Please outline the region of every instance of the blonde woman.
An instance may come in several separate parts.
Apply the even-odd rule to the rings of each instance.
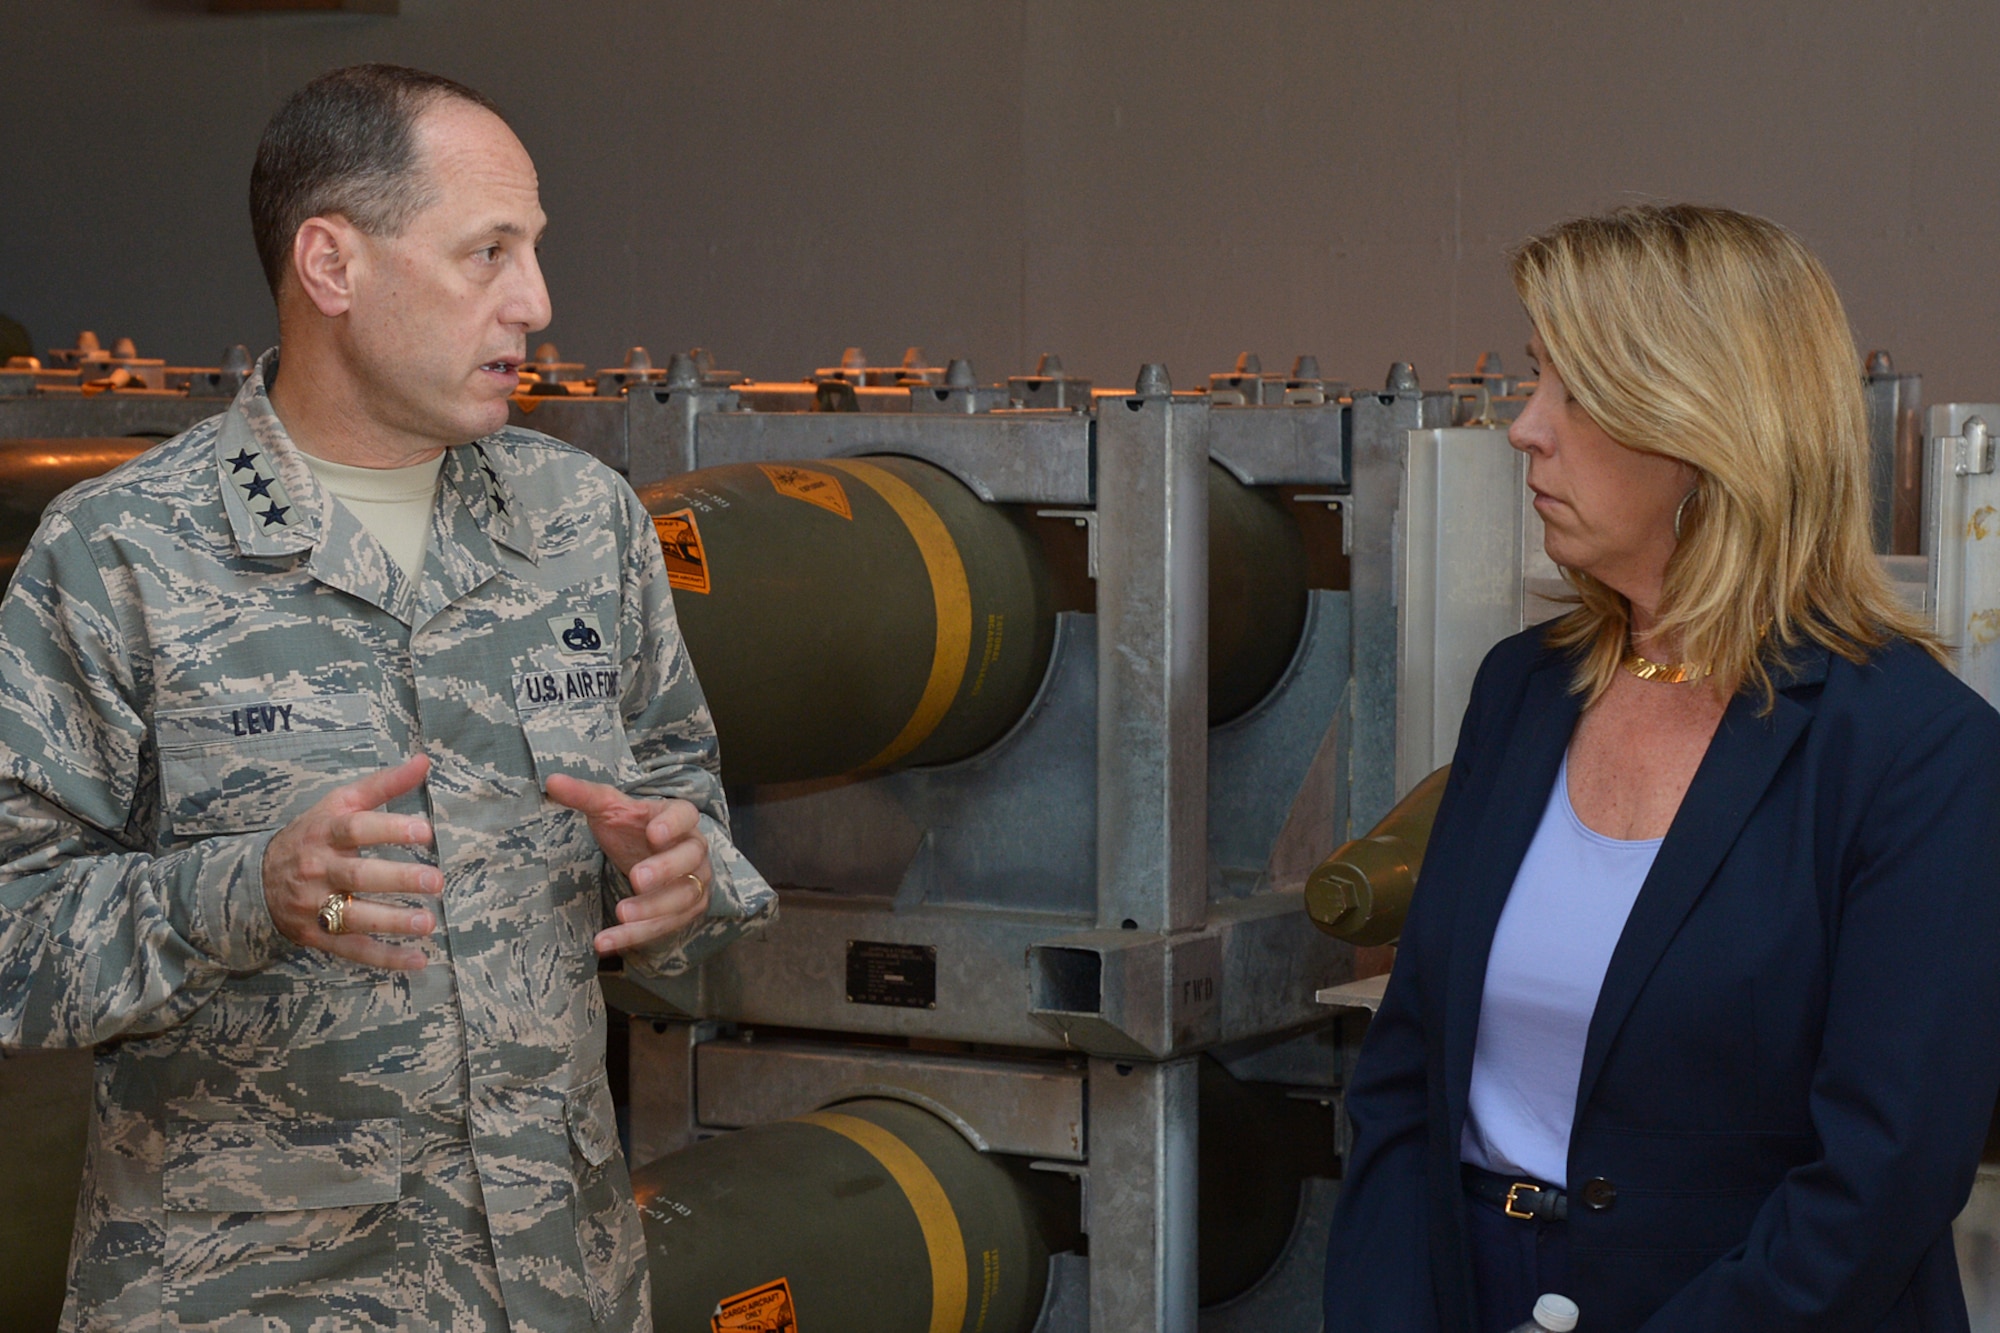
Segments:
[[[1588,1331],[1964,1330],[1966,1317],[1949,1227],[1966,1198],[2000,1081],[2000,716],[1949,674],[1937,641],[1888,588],[1870,549],[1865,424],[1855,348],[1838,298],[1818,261],[1782,227],[1724,209],[1643,207],[1565,223],[1519,248],[1512,273],[1531,325],[1540,383],[1509,438],[1524,455],[1547,550],[1576,590],[1568,616],[1499,644],[1479,674],[1395,970],[1347,1096],[1356,1138],[1330,1243],[1327,1332],[1505,1329],[1522,1322],[1543,1290],[1573,1297]]]

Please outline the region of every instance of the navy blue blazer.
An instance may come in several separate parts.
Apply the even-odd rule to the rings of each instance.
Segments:
[[[2000,1085],[2000,715],[1917,648],[1898,643],[1860,666],[1818,650],[1795,653],[1768,715],[1749,694],[1732,700],[1657,855],[1614,952],[1589,1026],[1568,1160],[1572,1289],[1588,1333],[1833,1333],[1837,1330],[1963,1330],[1968,1326],[1949,1225],[1966,1200]],[[1580,711],[1569,659],[1545,648],[1537,629],[1501,642],[1482,664],[1393,973],[1346,1094],[1355,1135],[1329,1243],[1326,1333],[1462,1332],[1474,1326],[1458,1163],[1486,963],[1500,911],[1544,809]]]

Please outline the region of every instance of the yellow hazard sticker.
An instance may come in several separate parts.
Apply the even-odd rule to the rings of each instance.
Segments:
[[[662,548],[670,585],[674,589],[708,594],[711,590],[708,562],[692,508],[654,516],[654,523]]]
[[[781,1278],[720,1301],[711,1319],[711,1333],[797,1333],[797,1320],[787,1280]]]
[[[790,466],[759,464],[759,468],[766,476],[779,494],[815,505],[850,520],[852,516],[848,499],[838,478],[827,473]]]

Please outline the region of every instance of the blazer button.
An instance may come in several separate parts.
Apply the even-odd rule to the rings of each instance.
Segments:
[[[1595,1177],[1588,1180],[1583,1187],[1582,1194],[1583,1201],[1590,1210],[1599,1212],[1607,1210],[1616,1202],[1617,1190],[1613,1183],[1603,1177]]]

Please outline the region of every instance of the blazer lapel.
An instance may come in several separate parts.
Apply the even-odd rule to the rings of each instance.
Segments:
[[[1514,880],[1537,829],[1580,712],[1580,698],[1569,689],[1573,664],[1566,654],[1552,657],[1530,675],[1515,714],[1516,722],[1509,736],[1468,857],[1469,876],[1456,908],[1444,999],[1445,1068],[1450,1142],[1455,1146],[1465,1118],[1485,972],[1495,929]]]
[[[1588,1031],[1576,1106],[1587,1104],[1616,1035],[1684,918],[1693,908],[1813,716],[1810,709],[1786,696],[1785,688],[1823,682],[1827,664],[1824,650],[1807,650],[1795,666],[1773,670],[1779,691],[1771,713],[1759,717],[1760,700],[1742,693],[1732,700],[1662,843],[1610,960]]]

